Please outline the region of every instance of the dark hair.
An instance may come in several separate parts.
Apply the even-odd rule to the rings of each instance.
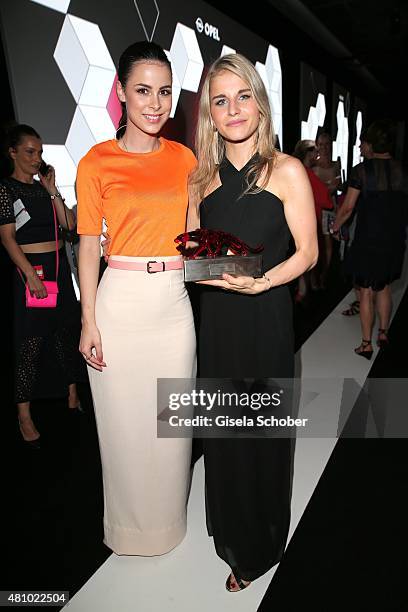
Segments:
[[[40,135],[31,126],[24,124],[16,124],[14,121],[1,125],[1,167],[0,172],[1,176],[9,176],[14,171],[14,164],[9,154],[9,147],[14,149],[21,144],[25,136],[33,137],[41,139]]]
[[[161,46],[153,42],[145,41],[142,41],[131,44],[120,56],[118,70],[118,79],[124,89],[134,64],[137,62],[158,62],[167,65],[171,72],[171,64],[166,54]],[[118,133],[124,128],[127,122],[127,116],[126,105],[122,101],[122,114],[116,135],[118,138]]]
[[[316,136],[316,142],[322,136],[324,136],[328,138],[331,144],[333,140],[331,133],[326,129],[327,128],[322,127],[318,129]]]
[[[24,124],[17,124],[12,126],[6,130],[7,153],[9,148],[15,148],[20,145],[25,135],[41,139],[40,135],[31,126]]]
[[[380,119],[382,120],[377,120],[370,124],[366,132],[366,139],[372,146],[373,153],[391,153],[394,149],[396,133],[396,129],[395,122],[389,119]]]

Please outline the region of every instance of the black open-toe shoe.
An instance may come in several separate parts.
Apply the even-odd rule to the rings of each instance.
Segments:
[[[360,302],[359,300],[355,300],[349,305],[350,307],[343,311],[342,310],[342,315],[347,316],[354,316],[360,313]]]
[[[367,346],[371,345],[371,340],[368,340],[362,339],[360,346],[354,349],[355,353],[360,356],[364,357],[369,360],[371,360],[373,352],[373,350],[366,350]]]
[[[388,330],[387,329],[379,328],[378,330],[377,345],[378,347],[383,348],[387,347],[389,344],[388,334]],[[385,338],[380,338],[379,336],[384,334]]]
[[[227,579],[225,584],[226,588],[229,592],[238,592],[243,590],[248,587],[251,583],[252,582],[248,581],[245,582],[234,574],[230,573]],[[233,575],[235,580],[239,588],[237,589],[232,589],[231,586],[231,580]]]

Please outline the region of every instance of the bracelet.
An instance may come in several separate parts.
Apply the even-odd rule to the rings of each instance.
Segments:
[[[63,198],[61,194],[58,191],[54,194],[50,194],[50,197],[53,201],[56,198],[61,198],[59,199],[63,200]]]
[[[268,281],[269,285],[269,288],[271,288],[271,282],[269,278],[269,277],[266,276],[266,274],[263,274],[263,278]]]

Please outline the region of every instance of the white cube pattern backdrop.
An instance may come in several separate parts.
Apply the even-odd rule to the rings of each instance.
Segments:
[[[65,13],[65,19],[54,52],[54,58],[77,105],[65,142],[58,145],[44,145],[44,156],[48,162],[55,166],[60,189],[70,207],[76,204],[75,190],[74,188],[77,163],[94,144],[114,137],[116,128],[109,110],[109,101],[116,79],[116,70],[108,48],[98,25],[68,13],[70,0],[31,0],[50,9]],[[172,64],[173,80],[173,97],[171,117],[175,115],[181,90],[197,92],[203,71],[204,64],[196,34],[194,30],[181,23],[177,23],[170,46],[170,50],[166,52]],[[269,44],[265,63],[256,62],[256,66],[266,86],[272,110],[276,134],[282,144],[282,74],[278,50]],[[152,30],[148,31],[136,0],[134,4],[147,39],[152,40],[160,15],[159,5],[154,1],[157,13]],[[233,48],[224,45],[220,54],[236,52]]]
[[[362,161],[362,158],[359,146],[360,146],[361,141],[362,119],[362,115],[361,111],[357,111],[355,130],[356,128],[356,139],[353,145],[353,156],[352,165],[353,167]]]
[[[325,97],[323,93],[319,93],[316,101],[316,105],[309,108],[308,117],[306,122],[304,121],[301,122],[301,139],[315,140],[317,134],[318,128],[323,126],[325,121],[326,113],[326,106]]]
[[[344,101],[340,95],[337,106],[336,115],[337,129],[336,138],[333,142],[332,159],[334,162],[340,157],[343,176],[345,180],[347,177],[348,151],[349,135],[348,120],[345,113]]]

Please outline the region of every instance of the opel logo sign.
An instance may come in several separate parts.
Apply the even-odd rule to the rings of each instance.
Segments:
[[[203,32],[204,28],[204,24],[201,18],[199,16],[196,20],[196,27],[198,32],[201,33]]]
[[[207,22],[204,23],[202,19],[198,17],[195,22],[196,28],[197,30],[200,34],[204,32],[205,35],[212,38],[217,41],[220,41],[220,38],[218,29],[219,28],[212,25]]]

